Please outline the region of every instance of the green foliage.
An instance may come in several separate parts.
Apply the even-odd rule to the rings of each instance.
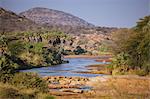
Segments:
[[[108,52],[108,46],[105,44],[103,44],[99,47],[99,51],[102,52]]]
[[[46,93],[41,93],[37,95],[35,99],[56,99],[54,97],[49,95],[49,93],[45,94]]]
[[[46,82],[36,74],[30,73],[24,73],[16,72],[16,69],[22,69],[30,68],[36,66],[49,66],[53,64],[58,64],[62,63],[60,51],[60,46],[55,46],[49,47],[48,43],[44,41],[45,42],[35,42],[37,41],[30,42],[28,41],[28,37],[32,37],[32,36],[36,37],[38,36],[45,37],[47,38],[43,40],[49,40],[49,38],[55,39],[61,37],[67,37],[64,33],[55,31],[49,32],[50,31],[43,33],[42,31],[38,31],[42,33],[33,33],[29,32],[25,33],[23,32],[19,34],[20,33],[10,33],[6,35],[2,35],[0,38],[0,82],[8,83],[11,86],[3,87],[0,86],[0,98],[5,99],[13,98],[17,99],[54,99],[54,98],[48,95],[47,92],[48,91]]]
[[[29,37],[34,35],[34,33],[29,31],[23,33],[25,37]]]
[[[144,71],[146,70],[140,69],[142,70],[136,70],[136,74],[140,76],[146,76],[147,74],[148,73]]]
[[[53,53],[49,51],[51,50],[49,49],[43,49],[43,50],[42,54],[45,62],[49,64],[49,65],[53,63],[54,58],[54,54],[53,56],[54,52]]]
[[[111,62],[110,66],[106,67],[110,70],[111,70],[113,75],[120,74],[124,74],[126,71],[127,73],[130,67],[128,65],[130,61],[129,59],[129,55],[125,53],[121,52],[123,53],[117,54],[112,60],[112,64]]]
[[[122,66],[127,66],[129,62],[129,55],[125,53],[119,53],[121,54],[117,54],[117,56],[112,60],[113,68],[116,68]]]
[[[140,70],[139,74],[142,75],[148,74],[150,71],[150,52],[150,20],[150,16],[146,16],[138,22],[137,23],[136,27],[133,28],[129,30],[130,29],[124,29],[117,31],[119,32],[114,33],[112,37],[113,37],[113,46],[112,48],[115,55],[117,56],[115,61],[113,63],[114,66],[119,64],[118,68],[122,68],[124,65],[125,64],[127,65],[129,69],[133,69]],[[118,54],[119,56],[122,52],[128,54],[127,61],[122,62],[120,59],[118,61]],[[146,74],[143,74],[144,73]]]
[[[5,35],[1,35],[0,38],[0,47],[5,46],[7,46],[8,39],[7,38]]]
[[[28,43],[23,44],[25,45],[25,48],[27,51],[35,53],[40,54],[42,53],[42,49],[44,45],[44,43],[43,42],[33,43],[28,42]]]
[[[134,30],[136,32],[133,34],[131,34],[130,38],[127,42],[128,46],[126,47],[127,51],[126,52],[130,54],[132,62],[130,65],[132,65],[133,67],[133,64],[135,69],[136,67],[134,66],[138,66],[140,68],[144,68],[145,66],[145,64],[150,64],[150,60],[149,62],[150,56],[150,38],[149,40],[150,34],[150,16],[146,17],[139,22],[138,23]]]
[[[42,49],[44,45],[42,42],[38,42],[40,43],[35,43],[33,47],[33,52],[38,53],[42,53]]]
[[[75,50],[73,52],[77,55],[82,54],[87,52],[79,46],[77,46]]]
[[[2,82],[6,82],[10,80],[15,72],[14,68],[13,67],[13,62],[12,61],[8,59],[9,58],[5,56],[1,56],[0,59],[0,81]]]
[[[57,31],[52,31],[45,33],[41,35],[44,39],[48,40],[49,39],[59,37],[66,37],[66,34],[62,33],[64,32]]]
[[[19,41],[13,41],[9,43],[8,44],[8,49],[12,55],[19,55],[24,49],[24,45],[21,41],[17,40]]]
[[[42,55],[40,54],[29,52],[25,52],[21,54],[20,57],[20,58],[28,64],[29,64],[33,67],[34,66],[43,66],[44,62],[44,59]],[[26,68],[28,68],[27,66]]]
[[[6,98],[6,99],[10,98],[21,99],[19,98],[27,99],[25,98],[34,99],[39,99],[37,94],[40,92],[41,93],[43,93],[39,95],[44,99],[51,96],[47,95],[45,95],[47,93],[48,89],[47,90],[47,85],[46,81],[45,81],[36,74],[34,73],[24,73],[22,72],[16,73],[13,67],[13,63],[9,58],[7,55],[4,55],[0,57],[0,82],[7,83],[12,86],[12,85],[16,87],[10,87],[9,89],[9,86],[5,87],[0,86],[0,98]],[[26,89],[26,91],[22,91],[25,89]],[[31,88],[32,90],[32,91],[30,90]],[[27,92],[30,91],[30,93]],[[45,94],[43,94],[44,92]]]

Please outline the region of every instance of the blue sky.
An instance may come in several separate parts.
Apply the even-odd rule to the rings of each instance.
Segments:
[[[27,10],[34,7],[42,7],[59,10],[70,13],[83,19],[95,25],[103,26],[116,27],[133,27],[138,19],[150,14],[150,0],[0,0],[0,6],[6,9],[12,10],[13,11],[17,13]]]

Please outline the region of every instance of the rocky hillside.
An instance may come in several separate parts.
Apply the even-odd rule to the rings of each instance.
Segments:
[[[35,35],[39,35],[36,37],[30,37],[29,40],[34,41],[34,40],[39,41],[39,38],[44,40],[44,38],[41,38],[43,34],[40,33],[46,33],[49,31],[53,31],[53,29],[59,31],[61,31],[65,33],[69,33],[70,39],[65,40],[64,47],[65,50],[68,50],[72,52],[76,51],[76,49],[80,49],[79,50],[83,49],[89,52],[96,53],[98,53],[99,47],[104,44],[102,43],[111,39],[109,35],[112,32],[118,29],[116,28],[100,27],[96,27],[81,19],[67,13],[50,9],[42,8],[34,8],[20,14],[20,16],[10,11],[8,11],[2,8],[0,8],[0,33],[9,32],[24,31],[29,30],[35,33]],[[50,38],[46,41],[49,42]],[[30,39],[31,38],[33,38],[34,39]]]
[[[0,31],[1,33],[6,32],[22,31],[25,31],[31,29],[29,30],[36,29],[39,27],[41,27],[32,21],[24,17],[22,17],[14,13],[15,12],[8,11],[0,7]]]
[[[94,26],[94,25],[89,23],[84,20],[77,17],[68,13],[56,10],[45,8],[35,7],[37,8],[33,8],[28,10],[21,13],[20,14],[20,15],[29,19],[33,21],[38,24],[48,27],[50,29],[54,29],[62,31],[66,33],[78,35],[81,34],[92,34],[90,33],[106,34],[110,33],[115,30],[117,29],[115,28],[99,27]]]
[[[37,8],[33,8],[19,14],[22,16],[24,16],[29,19],[39,24],[51,26],[57,25],[56,26],[64,25],[62,26],[70,26],[75,27],[73,26],[77,27],[75,26],[86,27],[93,27],[95,26],[89,23],[84,20],[70,14],[65,12],[51,9],[36,7]]]

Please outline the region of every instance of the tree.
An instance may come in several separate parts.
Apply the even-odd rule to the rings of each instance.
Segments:
[[[138,69],[136,68],[143,69],[144,69],[146,73],[150,72],[150,38],[150,16],[147,16],[142,19],[140,19],[140,20],[134,28],[130,29],[124,29],[120,30],[115,33],[113,33],[112,38],[113,40],[112,47],[113,45],[112,49],[115,55],[122,53],[122,52],[128,55],[128,66],[133,69]]]

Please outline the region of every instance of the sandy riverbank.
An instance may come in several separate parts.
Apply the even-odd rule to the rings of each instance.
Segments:
[[[57,76],[53,77],[47,77],[46,79],[49,83],[49,88],[52,89],[57,88],[55,89],[60,89],[59,91],[53,90],[50,91],[50,94],[56,97],[56,99],[96,99],[105,99],[103,98],[110,99],[149,99],[150,97],[150,77],[143,77],[132,75],[127,75],[123,76],[103,76],[86,78],[80,77],[61,77]],[[91,88],[91,90],[83,91],[79,88],[82,86],[90,86]],[[58,82],[56,85],[56,81]]]
[[[52,95],[58,99],[102,99],[150,99],[150,78],[149,76],[145,77],[143,77],[135,75],[124,75],[118,76],[106,75],[102,75],[104,76],[90,77],[86,78],[82,77],[69,77],[57,76],[53,76],[45,77],[45,79],[49,84],[50,94]],[[72,55],[64,57],[67,58],[97,58],[96,62],[97,61],[101,61],[105,60],[105,62],[111,62],[110,60],[111,56],[97,56],[79,55]],[[84,72],[87,73],[96,73],[105,74],[109,72],[104,70],[107,65],[103,64],[99,64],[101,65],[91,65],[86,67],[91,71],[89,72]],[[90,88],[89,90],[85,90],[81,89],[85,86]],[[83,72],[78,72],[81,73],[85,73]]]

